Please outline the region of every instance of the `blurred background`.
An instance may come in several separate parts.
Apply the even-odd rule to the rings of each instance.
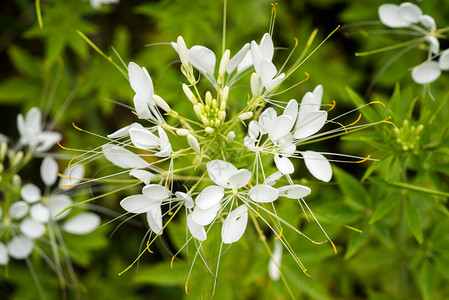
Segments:
[[[337,26],[341,26],[301,67],[285,84],[290,86],[310,76],[309,80],[284,94],[283,100],[299,99],[320,83],[324,88],[323,103],[338,103],[332,115],[338,115],[370,101],[381,101],[387,106],[374,105],[361,112],[367,123],[387,119],[395,124],[396,128],[385,124],[338,139],[334,139],[310,146],[318,150],[364,156],[370,154],[383,162],[360,164],[334,163],[334,178],[328,185],[314,180],[300,163],[294,176],[312,188],[313,193],[306,199],[337,247],[339,254],[335,254],[329,244],[314,245],[292,232],[287,233],[292,246],[313,277],[307,277],[285,251],[281,268],[296,299],[447,299],[449,295],[449,252],[449,229],[447,199],[449,168],[447,126],[449,111],[447,107],[449,77],[446,71],[430,88],[435,101],[431,100],[421,86],[412,81],[409,70],[426,59],[426,49],[417,48],[392,61],[399,49],[357,58],[354,53],[378,49],[412,39],[406,35],[395,34],[379,22],[377,10],[386,1],[311,0],[281,1],[277,5],[273,38],[276,49],[274,61],[279,65],[287,58],[297,39],[299,43],[291,62],[299,55],[316,27],[318,31],[311,48],[319,45]],[[10,0],[0,2],[0,132],[17,140],[16,116],[36,105],[55,125],[54,130],[63,133],[62,145],[89,150],[105,142],[94,136],[74,130],[72,123],[103,136],[137,120],[129,109],[134,94],[126,78],[108,61],[92,49],[76,31],[81,31],[118,64],[123,67],[113,47],[125,63],[132,61],[148,68],[156,90],[177,111],[187,110],[190,105],[179,91],[180,74],[178,56],[169,43],[182,34],[188,46],[203,45],[220,54],[222,46],[223,2],[199,0],[123,1],[94,8],[88,0],[41,0],[43,28],[38,25],[34,1]],[[137,218],[119,227],[121,220],[105,225],[91,235],[80,237],[67,237],[67,244],[81,285],[76,290],[61,288],[53,273],[38,255],[31,257],[47,299],[209,299],[215,278],[205,275],[202,264],[195,265],[189,283],[189,296],[184,293],[184,285],[191,265],[181,254],[171,270],[170,259],[185,242],[185,229],[181,221],[172,225],[158,241],[153,254],[146,253],[130,271],[118,276],[138,255],[147,226],[143,218]],[[284,282],[271,280],[267,273],[269,256],[253,231],[229,249],[223,256],[214,299],[290,299]],[[252,0],[227,0],[226,47],[234,54],[247,42],[260,40],[269,27],[272,8],[270,1]],[[0,299],[36,299],[36,290],[25,264],[15,260],[10,266],[0,269]],[[278,212],[309,236],[321,241],[322,234],[314,222],[309,223],[295,204],[287,202],[281,204]],[[438,29],[449,26],[449,2],[442,0],[412,1],[435,19]],[[117,202],[130,190],[97,200],[106,223],[123,213]],[[29,180],[39,182],[38,160],[24,171]],[[104,160],[89,165],[89,176],[98,176],[106,169]],[[83,192],[94,195],[112,190],[118,187],[112,185]],[[53,150],[63,158],[61,166],[72,157],[56,146]],[[246,102],[246,95],[236,87],[235,98]],[[447,39],[441,39],[441,50],[449,46]],[[424,126],[419,134],[409,128]],[[270,246],[274,237],[268,235]],[[361,233],[347,227],[359,228]],[[354,120],[358,114],[347,117]]]

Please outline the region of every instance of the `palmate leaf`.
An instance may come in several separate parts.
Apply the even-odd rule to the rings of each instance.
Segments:
[[[52,3],[51,7],[42,7],[43,11],[43,22],[46,26],[42,29],[36,24],[25,33],[25,37],[32,38],[44,38],[46,47],[45,56],[47,61],[51,64],[55,62],[57,58],[63,56],[64,49],[69,48],[82,58],[86,57],[88,47],[77,35],[76,30],[79,30],[87,34],[95,32],[96,28],[93,24],[85,20],[85,16],[92,13],[92,9],[87,1],[65,1],[57,0]]]

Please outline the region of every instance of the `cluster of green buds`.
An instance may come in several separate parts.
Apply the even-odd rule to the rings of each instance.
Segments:
[[[206,133],[213,133],[213,128],[218,128],[224,121],[226,117],[226,105],[229,93],[229,89],[226,85],[223,90],[218,93],[218,99],[214,99],[209,91],[206,92],[205,97],[205,104],[198,101],[192,102],[194,106],[194,111],[196,115],[206,128]],[[188,88],[186,96],[190,90],[187,86],[183,86],[185,93]]]
[[[420,146],[421,134],[424,127],[421,123],[418,126],[410,125],[409,120],[404,120],[402,128],[394,128],[394,134],[395,140],[399,145],[402,151],[411,151],[416,154],[419,150]]]

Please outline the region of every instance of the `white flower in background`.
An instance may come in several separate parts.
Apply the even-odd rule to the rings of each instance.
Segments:
[[[279,280],[280,276],[280,271],[282,258],[283,248],[282,244],[279,240],[275,240],[274,250],[273,251],[272,256],[269,261],[268,268],[268,273],[271,279],[271,280],[275,281]]]
[[[115,4],[119,3],[119,0],[90,0],[90,3],[93,8],[98,9],[104,4]]]
[[[412,73],[412,77],[415,82],[421,84],[425,84],[430,83],[438,79],[442,72],[449,70],[449,49],[446,49],[441,53],[438,61],[427,61],[418,66],[413,68]]]
[[[63,219],[69,214],[70,210],[58,215],[63,210],[73,204],[72,200],[66,193],[62,193],[72,188],[83,177],[84,169],[81,165],[73,166],[64,172],[64,177],[60,179],[58,191],[42,195],[40,189],[35,185],[31,183],[25,184],[20,191],[20,195],[24,201],[20,201],[11,206],[10,211],[11,216],[16,217],[20,217],[26,215],[29,205],[29,216],[22,221],[20,228],[23,234],[32,239],[37,239],[44,235],[46,231],[46,227],[55,222]],[[65,231],[74,234],[86,234],[91,232],[99,226],[100,222],[99,216],[90,212],[83,212],[65,221],[61,228]],[[42,179],[48,189],[57,182],[58,165],[54,158],[47,156],[42,162],[40,171]]]
[[[409,2],[405,2],[399,5],[391,4],[384,4],[379,7],[379,18],[383,24],[391,28],[407,28],[413,30],[417,35],[421,35],[425,38],[421,41],[429,44],[428,58],[425,62],[413,68],[412,73],[412,79],[419,84],[427,84],[433,82],[438,79],[441,74],[441,70],[447,70],[444,66],[444,61],[448,58],[443,58],[443,69],[437,61],[432,60],[434,56],[440,55],[440,61],[444,52],[439,54],[440,48],[440,44],[436,35],[437,29],[434,19],[428,15],[424,15],[421,9],[417,6]]]
[[[17,127],[20,134],[20,138],[19,143],[20,146],[28,146],[32,152],[43,152],[47,151],[58,142],[61,140],[61,136],[59,133],[50,131],[43,131],[42,122],[42,118],[41,113],[39,109],[33,106],[27,113],[25,117],[20,113],[17,117]]]

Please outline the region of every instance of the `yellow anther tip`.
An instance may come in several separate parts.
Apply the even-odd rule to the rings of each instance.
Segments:
[[[362,160],[358,161],[355,162],[357,163],[362,163],[366,161],[370,158],[370,153],[367,157]]]
[[[275,239],[275,240],[279,240],[281,237],[283,233],[283,229],[281,226],[279,234]]]

